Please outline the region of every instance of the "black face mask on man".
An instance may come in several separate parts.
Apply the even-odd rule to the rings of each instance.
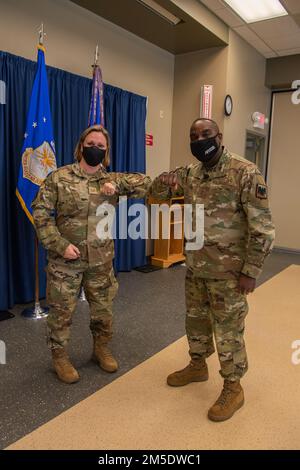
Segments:
[[[215,156],[220,147],[217,142],[216,138],[218,134],[215,136],[207,139],[199,140],[194,141],[190,143],[191,152],[198,160],[202,162],[206,162],[208,161]]]
[[[93,167],[98,165],[103,162],[104,159],[106,154],[106,149],[103,149],[96,146],[84,146],[82,152],[84,159],[88,165],[93,166]]]

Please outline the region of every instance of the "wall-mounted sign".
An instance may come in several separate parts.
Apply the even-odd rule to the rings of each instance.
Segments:
[[[153,135],[151,134],[146,134],[146,145],[149,146],[153,146]]]
[[[205,118],[211,119],[212,115],[212,104],[213,86],[211,85],[203,85],[201,88],[200,110],[200,117]]]

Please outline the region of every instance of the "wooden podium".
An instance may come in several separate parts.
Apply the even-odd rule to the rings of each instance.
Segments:
[[[160,267],[167,268],[173,264],[176,263],[185,261],[184,250],[184,229],[183,225],[184,215],[184,197],[175,197],[164,201],[155,199],[151,197],[147,200],[149,204],[167,204],[169,207],[176,204],[181,206],[181,214],[182,225],[181,238],[175,238],[174,235],[175,225],[180,224],[181,222],[174,220],[174,213],[170,210],[168,218],[170,236],[167,240],[162,237],[162,212],[159,213],[159,238],[154,240],[154,254],[151,258],[151,264]]]

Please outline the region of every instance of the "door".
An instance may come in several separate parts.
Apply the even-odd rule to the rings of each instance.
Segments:
[[[300,123],[300,105],[292,104],[292,92],[288,91],[284,92],[278,92],[273,94],[273,114],[271,126],[270,149],[269,153],[268,176],[267,180],[269,187],[270,203],[276,230],[276,237],[275,246],[288,249],[300,251],[300,156],[299,145]]]

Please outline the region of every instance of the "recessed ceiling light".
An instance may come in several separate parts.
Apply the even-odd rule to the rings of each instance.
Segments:
[[[250,23],[261,21],[281,16],[288,15],[288,13],[279,1],[280,0],[224,0],[224,2],[228,4],[245,22]]]
[[[170,23],[174,26],[175,26],[183,21],[182,20],[174,15],[163,7],[153,0],[135,0],[154,13]]]

